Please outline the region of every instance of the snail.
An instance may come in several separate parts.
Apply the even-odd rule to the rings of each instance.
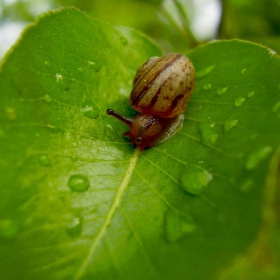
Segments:
[[[122,135],[129,137],[134,145],[138,146],[141,151],[145,149],[156,145],[165,141],[175,134],[183,125],[185,109],[193,93],[196,80],[196,76],[194,67],[192,63],[186,56],[176,53],[172,53],[159,57],[153,57],[139,67],[133,82],[133,88],[130,97],[130,104],[133,109],[140,113],[133,118],[128,118],[123,116],[111,109],[107,109],[107,115],[111,115],[118,119],[129,127],[129,130]]]

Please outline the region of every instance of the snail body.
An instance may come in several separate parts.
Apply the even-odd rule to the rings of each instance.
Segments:
[[[133,89],[130,96],[130,103],[132,108],[140,113],[133,118],[127,118],[110,109],[107,110],[107,114],[115,117],[130,127],[129,131],[124,133],[125,136],[129,136],[133,144],[137,146],[142,150],[156,145],[170,138],[182,126],[184,118],[184,111],[193,93],[196,80],[195,70],[191,61],[184,55],[175,53],[171,53],[160,57],[153,57],[139,67],[133,82]]]

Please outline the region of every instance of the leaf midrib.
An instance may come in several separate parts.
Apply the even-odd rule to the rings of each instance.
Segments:
[[[93,240],[93,244],[90,248],[89,252],[86,256],[84,260],[81,264],[74,278],[75,280],[80,279],[83,275],[91,260],[94,254],[96,249],[105,233],[111,222],[116,211],[116,210],[120,203],[124,192],[126,189],[129,183],[137,162],[138,158],[140,154],[140,150],[139,149],[135,149],[135,151],[132,156],[129,163],[127,170],[123,179],[119,187],[113,202],[104,221],[104,222],[96,236]]]

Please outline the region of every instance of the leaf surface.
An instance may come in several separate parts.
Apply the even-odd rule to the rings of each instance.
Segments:
[[[140,153],[121,135],[126,129],[124,125],[104,113],[108,107],[128,116],[135,114],[129,105],[128,98],[136,68],[151,56],[161,55],[160,50],[144,36],[134,31],[96,21],[73,9],[64,9],[46,15],[28,29],[3,64],[0,76],[0,138],[1,196],[0,211],[0,260],[3,267],[0,275],[10,279],[185,279],[186,274],[192,279],[206,279],[252,243],[260,226],[264,188],[270,159],[279,145],[280,95],[279,79],[280,59],[264,47],[241,41],[214,42],[200,47],[188,54],[196,67],[198,79],[194,95],[186,110],[184,127],[166,143]]]

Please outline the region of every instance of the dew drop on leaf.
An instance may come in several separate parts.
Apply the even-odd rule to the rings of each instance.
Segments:
[[[112,126],[110,124],[106,124],[106,127],[110,129],[111,130],[113,130]]]
[[[223,87],[225,88],[221,88],[217,90],[217,95],[219,95],[219,96],[223,94],[227,91],[228,87]]]
[[[213,178],[213,175],[205,170],[203,170],[191,167],[187,167],[181,174],[180,178],[180,182],[182,189],[183,189],[190,194],[195,195],[200,195],[203,191],[204,189]]]
[[[213,128],[215,125],[215,123],[211,123],[210,126],[211,127]]]
[[[48,128],[50,128],[51,132],[56,133],[62,133],[65,131],[61,128],[56,126],[51,125],[47,125]]]
[[[15,121],[17,116],[16,117],[16,112],[14,108],[8,107],[6,109],[6,114],[10,122],[11,121]]]
[[[50,103],[52,102],[52,98],[50,97],[51,96],[46,94],[43,98],[45,102],[49,104]]]
[[[78,174],[74,174],[76,175],[73,175],[69,178],[68,185],[72,190],[78,192],[82,192],[86,191],[89,187],[89,182],[88,177],[84,176],[86,175]]]
[[[82,231],[83,225],[83,221],[81,217],[77,217],[73,218],[71,222],[67,225],[67,232],[69,236],[74,237],[79,236]]]
[[[244,73],[248,70],[246,69],[242,69],[241,73],[243,74]]]
[[[120,37],[120,40],[123,46],[124,44],[124,46],[127,45],[128,45],[128,40],[124,37]]]
[[[238,123],[238,120],[232,120],[225,122],[223,126],[224,131],[227,132],[232,128]]]
[[[214,143],[217,140],[218,136],[218,135],[213,133],[211,125],[207,124],[209,123],[203,123],[203,122],[198,124],[198,130],[200,133],[202,142],[206,145],[210,145]]]
[[[248,98],[254,97],[252,96],[256,93],[254,91],[250,91],[252,92],[249,92],[247,96],[248,96]]]
[[[82,107],[81,112],[87,117],[93,119],[97,119],[99,117],[99,113],[93,109],[93,104],[90,102],[85,102],[83,105],[83,109]]]
[[[189,234],[194,233],[197,228],[197,227],[194,223],[192,218],[187,216],[184,216],[178,213],[177,213],[172,209],[168,209],[165,213],[165,233],[166,237],[169,242],[174,242]]]
[[[0,219],[0,238],[10,238],[14,236],[18,233],[19,228],[17,224],[12,220],[8,219]]]
[[[50,63],[47,61],[44,62],[44,63],[47,68],[50,68]]]
[[[208,85],[204,85],[203,88],[205,90],[211,89],[212,88],[212,84],[206,84]]]
[[[251,153],[248,157],[245,165],[247,170],[252,170],[256,168],[260,162],[262,160],[266,158],[272,151],[272,147],[271,146],[267,146],[257,151]]]
[[[101,70],[102,66],[101,64],[96,62],[90,61],[88,61],[88,63],[91,69],[92,69],[96,72],[99,72]]]
[[[71,161],[76,162],[78,160],[77,156],[71,156]]]
[[[210,136],[212,144],[214,144],[218,138],[218,134],[211,134],[211,138]]]
[[[201,70],[197,71],[196,75],[198,79],[199,78],[203,77],[205,76],[212,72],[213,68],[214,70],[215,65],[210,65],[212,66],[209,66]]]
[[[245,193],[249,192],[252,189],[254,185],[254,181],[250,179],[248,179],[244,180],[241,184],[240,189],[240,191]]]
[[[246,98],[240,97],[238,97],[235,101],[235,106],[238,107],[239,107],[244,103],[245,99]]]
[[[51,165],[51,162],[48,156],[46,155],[41,155],[39,159],[40,162],[42,166],[43,166],[47,167]]]

